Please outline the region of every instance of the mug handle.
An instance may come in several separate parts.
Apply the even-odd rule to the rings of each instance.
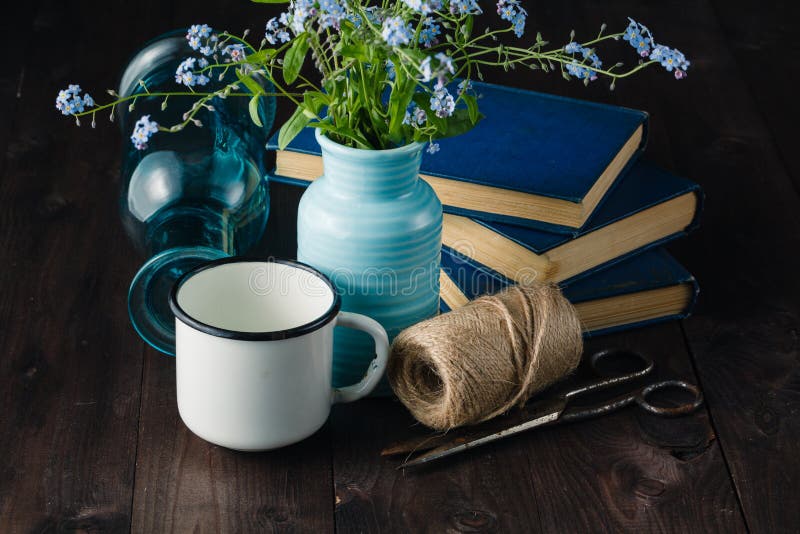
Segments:
[[[371,393],[379,382],[385,370],[388,359],[389,349],[388,335],[382,326],[376,321],[364,315],[341,311],[337,318],[337,325],[364,331],[373,337],[375,343],[376,357],[372,360],[364,377],[357,384],[333,389],[333,403],[343,403],[355,401]]]

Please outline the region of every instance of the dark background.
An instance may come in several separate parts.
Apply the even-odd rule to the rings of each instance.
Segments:
[[[619,84],[613,94],[600,82],[588,88],[540,73],[497,71],[491,81],[649,110],[652,136],[645,157],[702,184],[708,197],[701,230],[669,248],[699,279],[703,291],[695,315],[689,319],[594,340],[587,350],[621,344],[654,356],[663,375],[688,379],[701,385],[708,405],[692,417],[663,421],[630,410],[602,419],[524,435],[425,470],[402,472],[376,454],[384,444],[419,430],[396,400],[373,400],[335,408],[328,426],[303,443],[270,453],[244,455],[213,446],[192,435],[177,417],[173,361],[140,342],[126,316],[126,287],[141,262],[123,232],[117,212],[121,138],[114,124],[77,128],[53,108],[58,89],[77,82],[97,97],[115,84],[121,68],[140,43],[170,29],[204,21],[218,29],[262,31],[263,23],[282,6],[255,6],[243,0],[141,0],[136,2],[29,0],[4,6],[1,38],[5,50],[0,75],[0,532],[124,531],[465,531],[618,531],[627,530],[796,532],[800,526],[800,446],[800,354],[799,349],[800,275],[800,159],[797,148],[798,12],[795,2],[698,0],[527,2],[529,35],[538,30],[555,43],[566,42],[571,27],[582,37],[594,35],[602,21],[622,30],[629,15],[651,26],[660,41],[682,49],[692,61],[688,79],[678,82],[657,67]],[[299,191],[275,185],[268,234],[258,252],[289,256],[294,253],[294,213]]]

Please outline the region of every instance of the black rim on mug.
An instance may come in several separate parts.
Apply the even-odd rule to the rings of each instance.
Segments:
[[[329,278],[318,270],[304,263],[292,260],[268,258],[228,257],[205,263],[185,273],[176,281],[169,295],[169,305],[176,318],[188,326],[205,333],[215,336],[231,339],[251,341],[267,341],[287,339],[304,335],[314,331],[327,324],[335,318],[340,310],[341,304],[341,297]],[[322,315],[307,323],[289,329],[261,332],[246,332],[227,329],[210,325],[196,319],[183,309],[178,302],[178,294],[183,284],[198,273],[223,265],[233,263],[258,263],[265,264],[270,263],[286,265],[306,271],[323,280],[332,293],[333,300],[330,306]]]

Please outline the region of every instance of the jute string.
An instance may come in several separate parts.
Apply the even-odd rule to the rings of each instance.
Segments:
[[[418,421],[434,429],[443,430],[488,420],[526,402],[534,394],[566,376],[578,366],[582,352],[582,330],[580,321],[573,307],[554,285],[531,284],[523,286],[512,286],[497,294],[478,298],[462,307],[407,328],[394,339],[388,367],[389,382],[395,393]]]

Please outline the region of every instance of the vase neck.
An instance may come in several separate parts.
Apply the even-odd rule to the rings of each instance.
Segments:
[[[399,196],[412,190],[419,179],[422,144],[417,143],[396,149],[384,150],[364,150],[345,147],[324,138],[320,141],[322,153],[325,179],[342,193],[388,196]]]

